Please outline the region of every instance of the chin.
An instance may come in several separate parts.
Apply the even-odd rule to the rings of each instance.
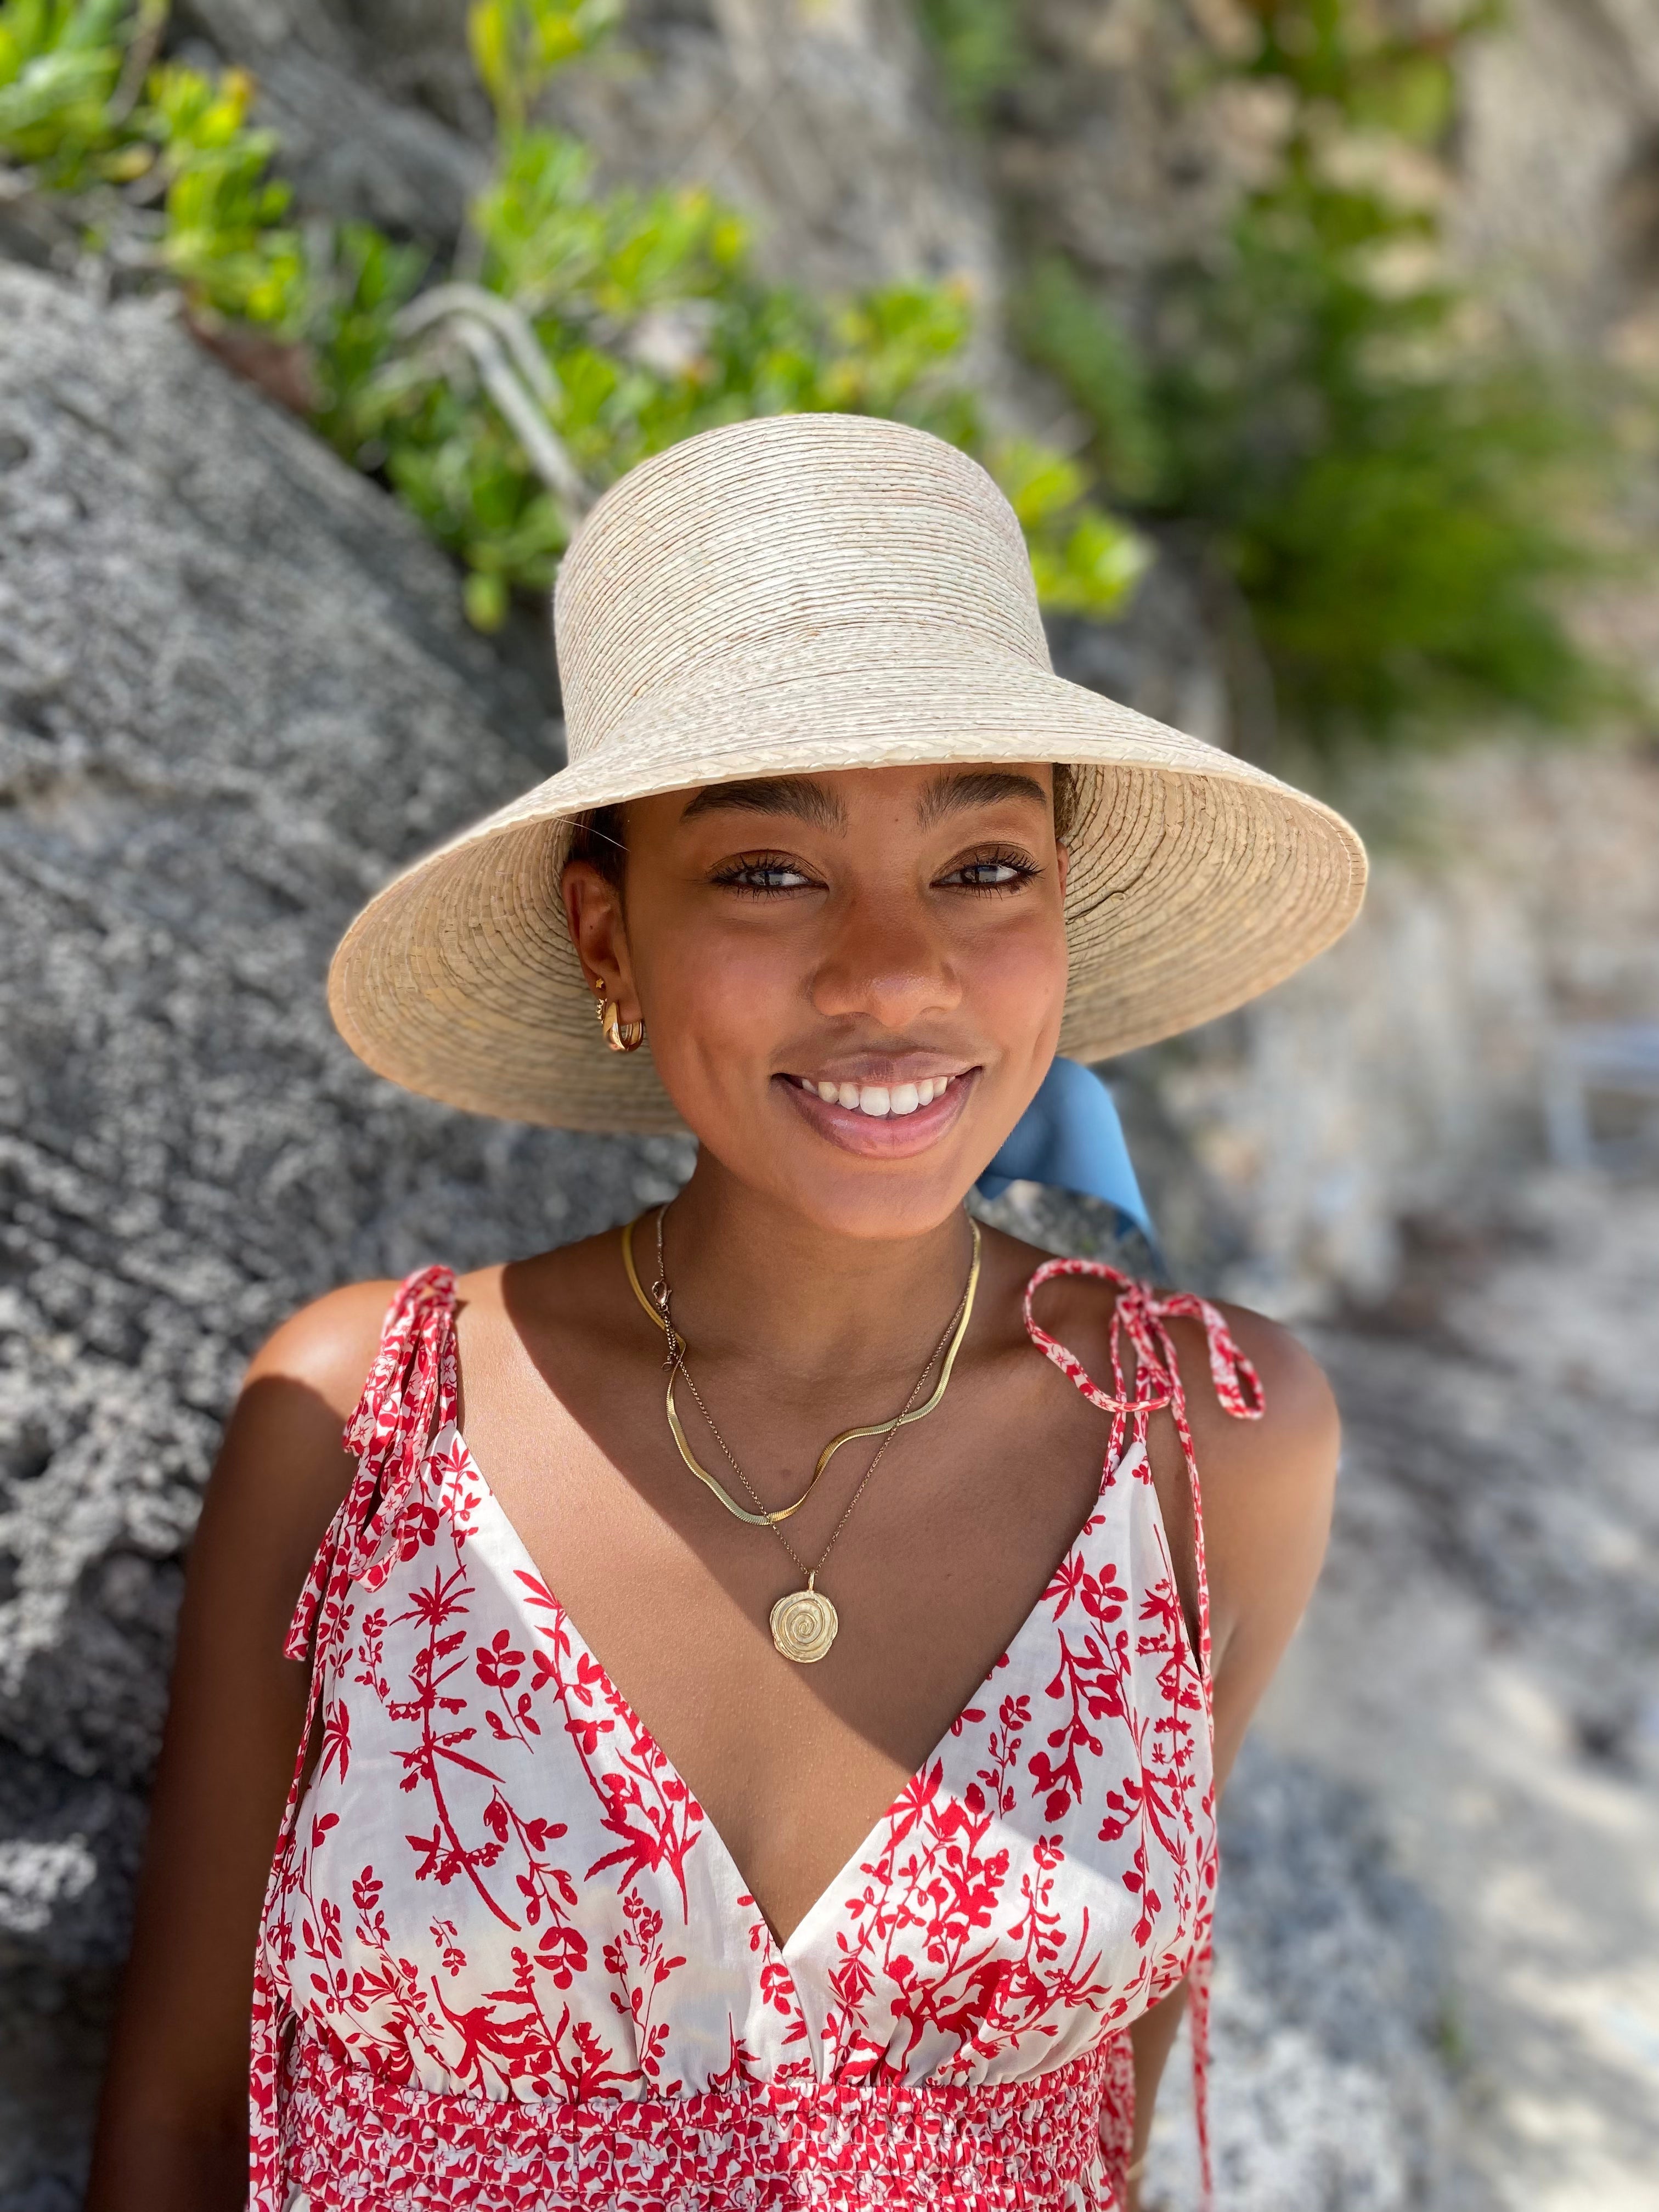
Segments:
[[[926,1170],[908,1164],[902,1168],[890,1166],[873,1173],[828,1172],[792,1184],[786,1194],[794,1211],[823,1231],[858,1241],[902,1240],[924,1235],[936,1229],[959,1208],[976,1176],[965,1167],[953,1172],[931,1164]]]

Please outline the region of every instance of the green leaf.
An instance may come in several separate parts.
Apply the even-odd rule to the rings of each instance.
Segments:
[[[1052,610],[1103,617],[1119,613],[1150,562],[1150,552],[1144,540],[1118,520],[1096,508],[1084,511],[1066,533],[1039,532],[1030,545],[1032,565],[1040,601]]]
[[[500,630],[506,620],[510,600],[507,584],[501,575],[474,568],[465,577],[463,593],[465,611],[469,622],[480,631],[489,634]]]

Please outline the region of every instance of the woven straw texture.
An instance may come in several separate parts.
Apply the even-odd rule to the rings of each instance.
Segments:
[[[409,1088],[477,1112],[584,1130],[663,1131],[681,1126],[644,1050],[624,1057],[606,1050],[564,921],[559,887],[572,817],[592,807],[712,781],[903,763],[1066,762],[1079,778],[1066,902],[1071,975],[1060,1049],[1085,1061],[1104,1058],[1218,1016],[1279,981],[1334,939],[1358,911],[1366,870],[1361,841],[1337,813],[1245,763],[1053,674],[1022,533],[1009,504],[978,464],[927,433],[876,418],[816,415],[768,417],[705,432],[636,466],[595,506],[562,565],[555,597],[556,635],[567,716],[568,766],[398,876],[347,931],[330,971],[330,1005],[345,1041],[375,1070]]]

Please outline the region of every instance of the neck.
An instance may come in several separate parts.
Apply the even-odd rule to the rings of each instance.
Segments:
[[[934,1228],[912,1237],[876,1240],[839,1235],[738,1181],[704,1152],[692,1178],[668,1210],[663,1247],[676,1321],[698,1357],[761,1360],[775,1373],[811,1383],[824,1376],[881,1374],[917,1364],[947,1322],[966,1282],[971,1243],[964,1214],[957,1209]],[[655,1218],[649,1215],[635,1233],[641,1274],[647,1280],[654,1264]]]

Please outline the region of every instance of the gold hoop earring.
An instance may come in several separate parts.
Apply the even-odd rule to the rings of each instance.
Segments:
[[[642,1019],[632,1022],[623,1022],[617,1004],[608,996],[603,981],[596,979],[591,984],[598,997],[596,1015],[608,1046],[613,1051],[629,1053],[637,1050],[645,1040],[645,1024]]]

